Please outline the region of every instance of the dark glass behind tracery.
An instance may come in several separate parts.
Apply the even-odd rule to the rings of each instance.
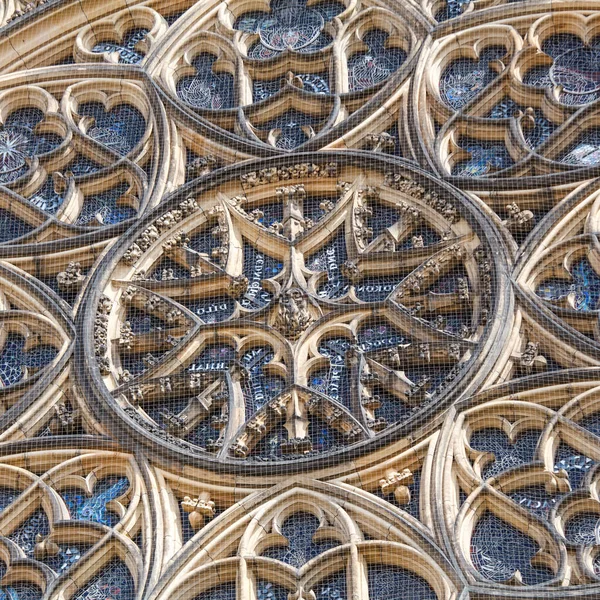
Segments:
[[[366,89],[383,82],[402,65],[407,56],[404,50],[389,45],[388,40],[389,34],[381,29],[373,29],[364,36],[363,42],[369,47],[368,51],[356,53],[348,59],[348,82],[350,91],[358,91]]]
[[[288,547],[275,546],[267,549],[263,552],[263,556],[276,559],[298,568],[328,549],[340,544],[334,540],[323,540],[316,543],[313,538],[319,526],[319,519],[310,513],[304,512],[298,512],[286,518],[282,526],[282,535],[288,539],[289,543]]]
[[[146,123],[144,117],[138,109],[128,104],[122,104],[107,112],[102,104],[98,102],[90,102],[79,105],[77,111],[79,115],[93,117],[94,123],[87,131],[88,136],[121,155],[126,155],[135,147],[142,138],[146,129]]]
[[[547,568],[541,566],[537,567],[532,566],[531,560],[540,549],[532,539],[489,512],[485,512],[476,525],[471,540],[471,559],[476,569],[486,578],[498,582],[506,582],[519,570],[526,585],[532,585],[542,583],[553,578],[555,574]]]
[[[214,64],[217,59],[214,55],[207,53],[200,53],[193,61],[193,66],[197,72],[195,76],[185,76],[177,82],[177,93],[182,100],[194,108],[209,109],[213,110],[231,108],[234,104],[234,88],[233,77],[230,73],[214,72]]]

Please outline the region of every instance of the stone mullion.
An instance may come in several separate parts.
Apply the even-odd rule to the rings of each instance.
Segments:
[[[374,422],[376,419],[373,413],[371,413],[373,418],[369,420],[369,414],[362,408],[363,392],[363,386],[361,382],[361,374],[364,370],[366,360],[363,354],[351,348],[346,354],[346,365],[349,372],[350,386],[350,405],[352,413],[361,424],[368,430],[374,424],[369,422],[370,420]],[[372,406],[372,409],[378,407]]]
[[[351,543],[350,548],[350,555],[348,561],[348,572],[347,576],[348,590],[348,598],[355,600],[369,600],[368,583],[368,568],[366,558],[359,552],[355,543]]]
[[[230,445],[246,420],[245,415],[245,398],[243,393],[242,380],[243,374],[240,368],[234,367],[230,369],[227,375],[229,398],[229,407],[227,423],[223,437],[223,446],[219,453],[220,458],[226,456]]]
[[[296,389],[290,390],[290,400],[287,404],[287,417],[284,426],[288,433],[288,440],[282,447],[282,451],[299,452],[306,452],[312,450],[312,444],[308,434],[310,422],[305,400],[302,398]]]
[[[238,100],[240,106],[245,106],[253,104],[253,81],[249,73],[243,57],[239,56],[236,62],[236,77],[238,89]]]

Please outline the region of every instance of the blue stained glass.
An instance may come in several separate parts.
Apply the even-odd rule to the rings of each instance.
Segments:
[[[571,489],[575,490],[581,488],[584,482],[585,477],[587,473],[595,464],[593,460],[575,450],[568,445],[562,442],[556,452],[554,470],[556,472],[563,470],[567,472],[569,479]]]
[[[192,444],[203,448],[207,448],[218,440],[219,436],[219,430],[213,427],[212,420],[208,419],[195,426],[189,433],[185,435],[185,439]]]
[[[271,299],[271,293],[264,289],[261,283],[263,279],[267,279],[275,277],[283,268],[283,264],[278,260],[260,252],[250,245],[246,243],[244,245],[244,264],[243,271],[249,282],[248,288],[240,302],[242,306],[247,309],[258,309],[267,305]]]
[[[369,564],[368,569],[368,574],[369,596],[370,600],[387,600],[390,598],[402,598],[406,600],[437,600],[437,596],[432,588],[425,579],[406,569],[395,566],[383,564]]]
[[[72,519],[91,521],[112,527],[118,523],[120,516],[109,511],[106,506],[109,502],[118,498],[124,494],[129,488],[129,482],[126,477],[110,476],[96,483],[92,496],[88,497],[83,490],[76,489],[66,490],[61,493]]]
[[[574,305],[575,310],[582,311],[588,311],[597,310],[600,299],[600,278],[593,269],[587,257],[582,259],[574,263],[571,268],[571,274],[572,278],[571,282],[560,279],[552,278],[544,281],[537,287],[536,294],[541,298],[553,302],[557,302],[571,294],[575,294]]]
[[[103,42],[96,44],[91,51],[95,53],[112,52],[118,52],[119,56],[119,62],[127,64],[137,64],[143,59],[143,55],[134,48],[140,42],[145,39],[149,31],[142,28],[132,30],[125,35],[121,44],[109,42]]]
[[[190,403],[190,398],[176,398],[178,399],[164,401],[145,405],[144,410],[150,417],[164,429],[170,429],[169,417],[173,415],[179,415],[187,408]],[[218,428],[213,427],[212,414],[183,434],[175,433],[180,437],[197,446],[204,448],[216,441],[219,436],[219,432]],[[221,405],[211,407],[215,410],[221,410]]]
[[[510,118],[515,116],[518,111],[522,110],[524,109],[509,97],[505,96],[501,101],[492,107],[486,116],[487,118],[496,119]]]
[[[448,294],[457,293],[459,288],[459,280],[464,280],[468,281],[468,275],[464,267],[460,266],[452,270],[453,271],[439,277],[429,289],[429,291],[438,294]]]
[[[268,15],[268,13],[261,11],[251,11],[246,13],[245,13],[236,20],[234,24],[234,28],[238,30],[253,33],[257,32],[261,22],[264,17]]]
[[[311,416],[308,431],[308,436],[312,443],[312,452],[317,453],[322,453],[341,448],[347,444],[338,430],[329,425],[324,421],[315,416]]]
[[[461,109],[490,84],[497,75],[489,65],[490,61],[500,58],[505,54],[505,49],[501,47],[489,47],[482,53],[479,60],[467,59],[459,59],[449,64],[443,72],[440,81],[440,92],[442,100],[450,107],[456,110]]]
[[[330,94],[329,77],[327,73],[299,73],[293,75],[302,82],[302,89],[305,91],[318,94]],[[282,78],[278,78],[271,80],[255,80],[253,83],[253,99],[255,103],[266,99],[276,94],[282,87]]]
[[[596,127],[586,130],[570,148],[562,155],[557,159],[563,163],[578,166],[594,166],[600,164],[600,128]]]
[[[257,592],[256,590],[257,600],[288,600],[288,590],[282,586],[262,579],[257,579]]]
[[[315,253],[306,258],[306,267],[311,270],[317,272],[327,272],[327,281],[318,288],[318,295],[322,298],[338,298],[347,293],[349,286],[347,278],[341,275],[341,267],[347,259],[347,252],[344,233],[341,230],[331,242]]]
[[[249,59],[262,60],[268,60],[275,57],[281,53],[264,46],[259,40],[249,48],[248,55]]]
[[[316,223],[330,213],[328,209],[334,206],[337,200],[335,197],[331,198],[322,197],[308,196],[303,203],[303,215],[305,219],[309,219],[314,223]]]
[[[487,512],[480,519],[476,525],[471,540],[470,553],[474,566],[483,576],[492,581],[503,582],[509,580],[518,568],[526,585],[532,585],[542,583],[555,577],[553,572],[543,567],[532,567],[531,560],[539,550],[535,542],[530,538],[491,513]]]
[[[311,374],[309,380],[309,386],[349,407],[350,399],[350,386],[349,375],[345,363],[345,354],[351,343],[346,338],[332,338],[327,340],[322,341],[319,346],[319,351],[321,355],[329,358],[330,364],[329,369],[316,371]]]
[[[406,59],[406,52],[399,48],[388,46],[387,41],[389,37],[388,33],[379,29],[373,29],[363,36],[363,42],[369,47],[369,51],[356,53],[348,59],[348,69],[349,91],[356,91],[363,90],[383,82],[403,64]]]
[[[550,78],[550,67],[546,65],[539,65],[531,69],[524,75],[523,80],[524,83],[538,88],[546,88],[552,86],[552,82]]]
[[[95,172],[103,168],[104,166],[91,159],[82,155],[78,155],[76,159],[71,162],[68,166],[68,170],[75,176],[82,176],[90,174]]]
[[[268,548],[262,552],[263,556],[276,559],[298,568],[325,551],[340,544],[334,540],[326,540],[314,541],[314,537],[319,526],[319,519],[310,513],[304,512],[297,512],[287,518],[282,525],[281,532],[287,539],[289,543],[287,547],[280,546]]]
[[[535,430],[528,430],[519,435],[513,445],[504,432],[497,429],[488,428],[476,431],[472,434],[469,444],[474,449],[483,452],[493,452],[495,459],[482,470],[482,478],[494,477],[508,469],[517,467],[533,461],[540,432]]]
[[[163,257],[157,265],[153,267],[147,278],[160,281],[175,279],[187,279],[190,277],[190,273],[188,269],[169,257]]]
[[[305,0],[287,0],[283,2],[272,1],[270,5],[270,12],[252,11],[243,14],[236,20],[234,27],[239,30],[259,34],[260,40],[249,51],[248,56],[253,59],[266,60],[274,57],[287,50],[306,53],[315,52],[332,42],[332,37],[323,31],[325,24],[343,11],[344,7],[343,3],[332,1],[325,1],[308,7]]]
[[[377,302],[385,300],[401,281],[403,277],[399,276],[381,277],[383,276],[365,277],[355,284],[355,291],[358,298],[366,302]]]
[[[436,388],[442,384],[446,377],[450,372],[452,368],[450,365],[436,364],[424,364],[420,365],[410,366],[405,369],[405,374],[411,382],[416,383],[424,379],[428,379],[428,389],[435,391]]]
[[[45,513],[42,509],[35,510],[35,512],[7,537],[20,547],[28,558],[33,558],[34,550],[36,543],[36,538],[38,535],[44,538],[50,533],[50,528],[48,519]]]
[[[136,308],[129,308],[125,320],[129,322],[132,330],[134,334],[146,334],[151,332],[163,330],[164,325],[163,321]]]
[[[128,371],[131,375],[136,376],[142,373],[148,369],[148,365],[144,359],[147,357],[148,353],[146,351],[141,353],[123,353],[120,358],[123,370]]]
[[[205,348],[189,368],[190,371],[227,371],[231,365],[235,360],[235,352],[232,347],[225,345],[210,345]]]
[[[194,108],[209,109],[222,109],[231,108],[234,104],[234,80],[232,75],[228,73],[214,72],[213,67],[217,59],[214,55],[207,53],[200,53],[193,61],[193,65],[197,72],[195,76],[186,76],[177,82],[177,95],[185,102]]]
[[[91,546],[84,544],[80,544],[77,546],[60,546],[60,551],[54,556],[47,556],[41,561],[45,564],[50,567],[53,571],[59,575],[66,571],[74,564],[80,560],[80,559]]]
[[[426,225],[421,225],[416,228],[397,246],[397,250],[402,250],[414,248],[413,238],[418,237],[422,239],[423,245],[425,247],[441,242],[441,237],[439,233]]]
[[[40,345],[35,347],[28,351],[24,351],[26,341],[24,336],[13,333],[9,333],[6,339],[4,346],[0,355],[0,381],[4,387],[16,384],[24,378],[26,368],[35,369],[41,368],[49,364],[55,357],[58,351],[54,347],[47,345]]]
[[[22,108],[11,113],[7,118],[4,124],[0,129],[0,183],[7,183],[15,180],[25,174],[28,168],[26,159],[46,153],[58,147],[63,141],[61,137],[52,133],[35,133],[36,126],[45,118],[41,110],[33,108]]]
[[[320,581],[314,589],[317,600],[347,600],[347,590],[346,573],[344,569],[339,572],[332,574]]]
[[[120,199],[129,189],[129,184],[121,184],[113,188],[93,196],[86,197],[81,210],[75,224],[88,226],[101,225],[113,225],[134,217],[137,215],[136,209],[130,206],[118,203]]]
[[[572,34],[563,33],[551,36],[544,41],[542,45],[543,51],[554,60],[550,66],[544,65],[534,67],[524,75],[524,82],[539,88],[549,88],[560,86],[561,90],[559,99],[562,104],[573,106],[588,104],[600,98],[600,79],[597,75],[600,71],[600,51],[594,43],[587,45],[577,36]]]
[[[321,32],[319,36],[312,42],[308,45],[298,50],[299,53],[309,54],[320,50],[332,43],[333,39],[329,34],[325,32]]]
[[[585,417],[578,422],[579,426],[589,431],[595,435],[600,437],[600,413],[596,413]]]
[[[0,243],[4,243],[25,235],[35,229],[33,227],[7,210],[0,208]]]
[[[30,197],[28,199],[29,203],[53,215],[63,203],[63,197],[55,192],[53,181],[49,178],[41,188]]]
[[[389,392],[384,387],[378,386],[373,386],[373,396],[377,396],[380,403],[380,407],[376,409],[376,417],[385,419],[388,425],[391,425],[405,421],[418,411],[419,406],[409,406],[396,396]]]
[[[460,162],[455,165],[452,170],[452,175],[459,176],[476,177],[480,177],[508,167],[513,163],[512,159],[505,145],[500,142],[484,142],[470,138],[462,138],[459,142],[460,146],[470,154],[471,158]]]
[[[550,512],[556,505],[558,501],[562,496],[561,494],[555,495],[549,494],[545,489],[543,485],[538,485],[521,488],[509,494],[510,498],[518,504],[544,520],[548,520]]]
[[[215,586],[196,596],[193,600],[235,600],[236,596],[236,586],[234,581]]]
[[[308,134],[304,131],[303,127],[308,127],[317,124],[318,120],[317,118],[294,109],[290,109],[282,113],[281,115],[266,124],[261,128],[266,131],[281,130],[277,138],[275,144],[278,149],[291,150],[307,141],[309,138]]]
[[[538,109],[534,109],[534,116],[535,122],[532,128],[528,122],[524,122],[523,132],[526,142],[530,148],[534,148],[542,144],[556,129],[556,125],[544,117],[543,113]],[[492,119],[501,119],[515,117],[520,110],[524,114],[527,107],[520,106],[510,98],[506,96],[490,110],[486,117]]]
[[[133,579],[126,565],[120,559],[113,559],[96,575],[73,596],[73,600],[131,600],[135,594],[135,587]]]
[[[210,225],[199,230],[190,235],[190,240],[188,243],[188,247],[197,252],[211,256],[212,250],[219,246],[218,236],[213,235],[212,231],[214,230],[216,223],[211,223]]]
[[[121,155],[126,155],[135,147],[142,138],[146,129],[146,122],[141,112],[132,106],[127,104],[120,105],[107,112],[102,104],[98,102],[89,102],[78,106],[78,113],[82,116],[89,116],[94,118],[94,124],[87,131],[88,136]]]
[[[279,423],[264,435],[252,451],[251,457],[261,461],[281,460],[283,456],[280,445],[288,440],[288,435],[286,430],[282,423]]]
[[[310,8],[320,13],[323,17],[326,22],[332,19],[337,16],[345,10],[345,5],[341,2],[329,0],[326,0],[315,4],[311,4]]]
[[[561,55],[566,51],[577,49],[583,45],[582,40],[576,35],[568,33],[561,33],[550,36],[543,41],[541,47],[544,52],[553,58],[556,58]]]
[[[461,311],[457,313],[438,312],[429,319],[425,319],[423,320],[435,328],[461,337],[465,337],[469,335],[468,330],[470,323],[470,315],[465,311]]]
[[[470,0],[448,0],[445,7],[437,13],[435,17],[438,22],[445,21],[457,17],[461,15],[463,11],[465,6],[469,3]]]
[[[20,491],[16,489],[3,486],[0,486],[0,513],[6,508],[20,495]]]
[[[548,139],[556,129],[556,125],[544,117],[540,110],[535,110],[535,125],[531,128],[526,128],[524,131],[524,137],[529,147],[534,148],[540,145]]]
[[[190,302],[181,303],[201,318],[204,323],[215,323],[225,320],[230,317],[233,313],[235,305],[231,298],[224,296],[205,298]]]
[[[371,323],[361,327],[358,332],[357,337],[360,349],[365,352],[390,348],[392,348],[406,341],[404,336],[391,325],[383,323]]]
[[[600,543],[600,524],[599,515],[594,513],[582,513],[575,516],[567,521],[565,525],[565,538],[572,543],[582,545],[595,545]]]
[[[264,366],[270,362],[274,356],[272,349],[268,346],[253,348],[244,353],[239,361],[248,371],[249,377],[244,387],[244,393],[246,404],[246,417],[248,418],[258,410],[263,407],[265,403],[277,396],[284,389],[284,381],[279,377],[271,376],[264,372]]]
[[[253,211],[256,216],[255,222],[267,228],[271,227],[274,224],[283,222],[283,204],[279,202],[272,202],[272,203],[257,205],[253,205],[252,209],[247,209]],[[258,215],[262,213],[262,217]]]
[[[369,225],[373,231],[373,239],[377,238],[380,234],[400,220],[400,214],[396,208],[380,202],[371,202],[369,205],[373,212],[372,216],[369,221]]]
[[[0,588],[0,600],[41,600],[43,595],[42,590],[33,584],[25,583],[17,583],[10,586]]]
[[[185,14],[186,10],[182,10],[184,11],[178,11],[171,13],[167,15],[163,15],[168,25],[171,26],[184,14]]]

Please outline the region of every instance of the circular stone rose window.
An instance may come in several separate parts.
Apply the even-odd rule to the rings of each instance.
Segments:
[[[361,452],[391,440],[442,410],[474,381],[497,311],[495,293],[499,275],[489,248],[500,245],[471,204],[456,191],[403,164],[358,153],[324,153],[317,156],[299,155],[236,167],[172,196],[120,241],[105,260],[91,289],[83,336],[96,368],[81,370],[98,391],[99,403],[112,413],[108,423],[163,453],[175,452],[189,459],[248,465],[316,461],[336,452]]]

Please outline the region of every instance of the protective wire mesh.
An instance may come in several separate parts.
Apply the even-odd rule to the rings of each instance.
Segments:
[[[451,600],[595,598],[600,592],[600,242],[600,125],[600,22],[596,2],[420,0],[0,0],[0,600],[397,600]]]

